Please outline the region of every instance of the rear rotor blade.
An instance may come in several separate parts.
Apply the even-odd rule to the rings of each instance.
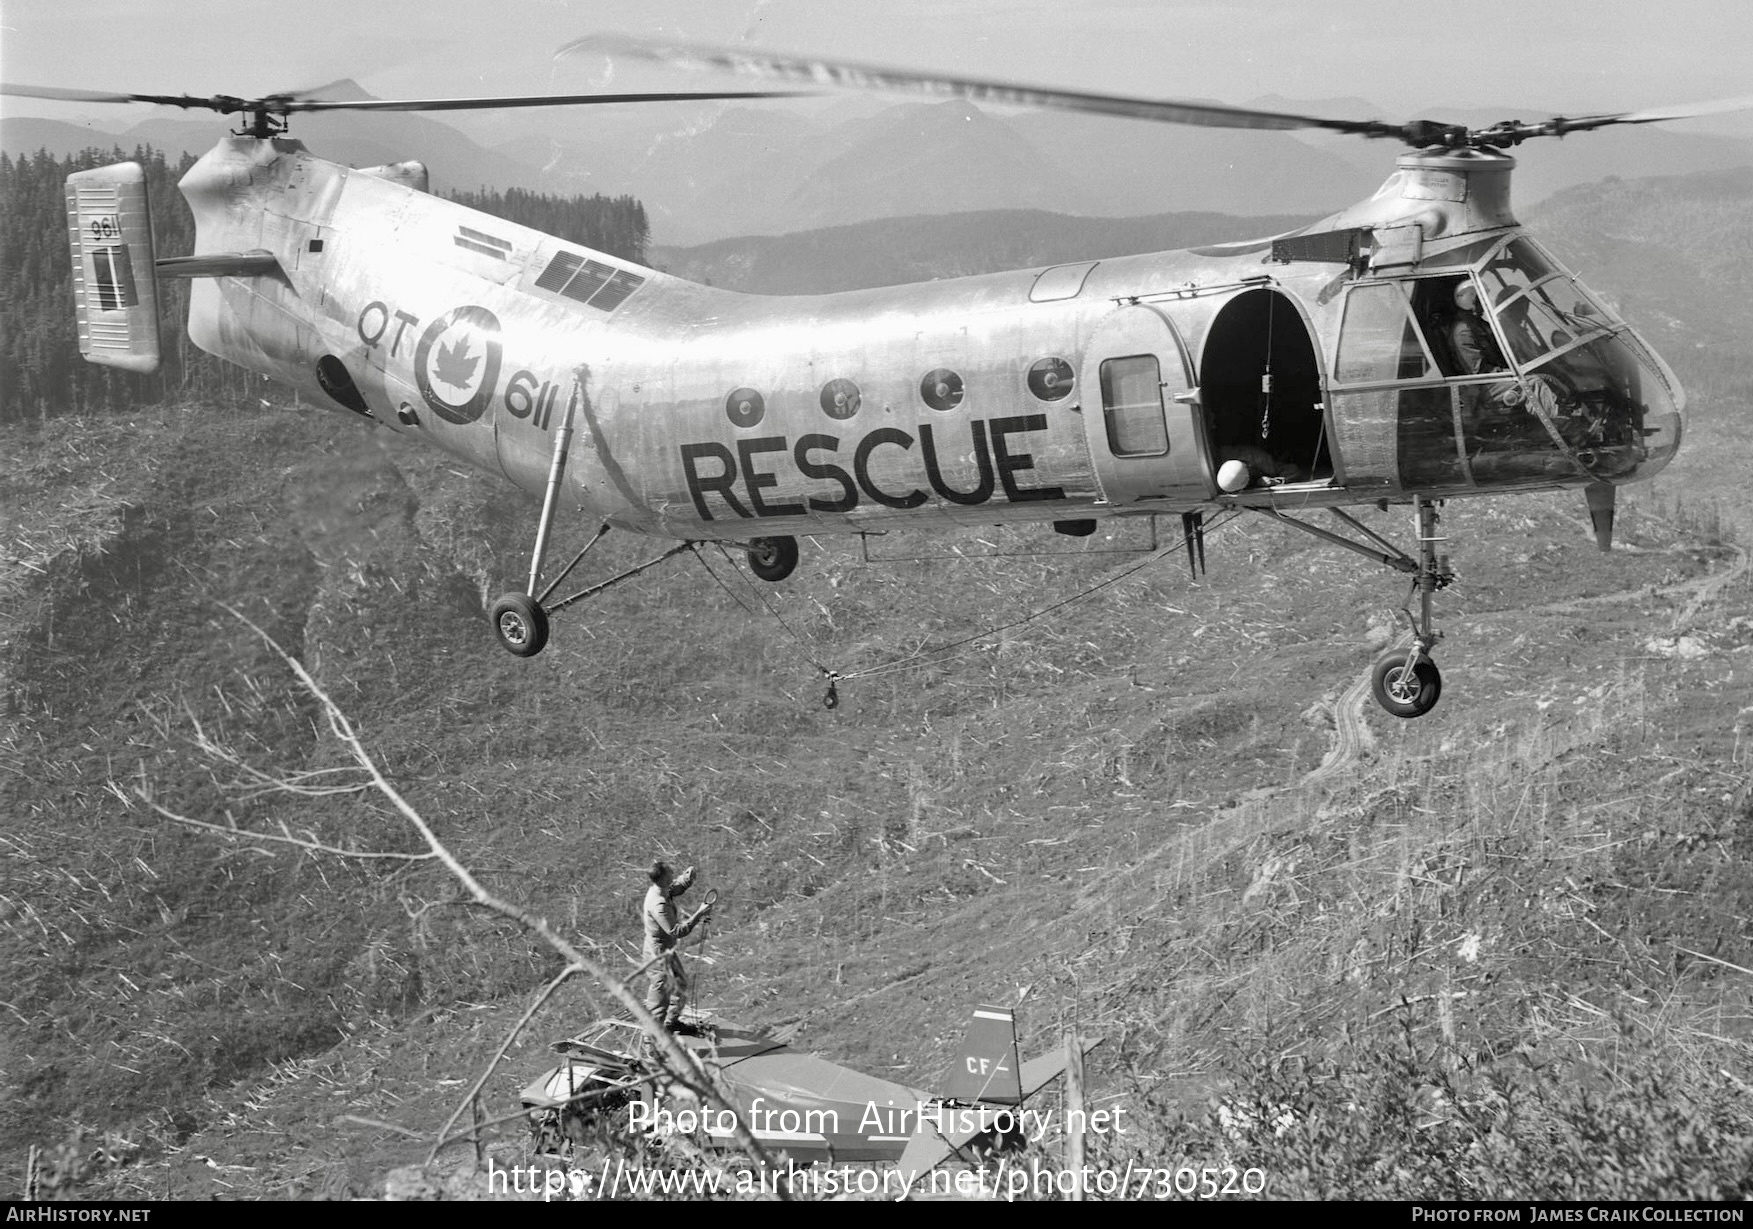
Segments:
[[[199,98],[188,95],[155,95],[98,91],[55,87],[43,87],[0,83],[0,94],[51,100],[114,104],[140,102],[189,108],[220,109],[215,105],[224,102],[236,102],[240,100],[217,98]]]
[[[473,110],[677,101],[788,97],[799,96],[799,91],[745,91],[734,91],[557,95],[410,100],[374,100],[334,101],[307,99],[289,99],[279,109],[288,112],[310,112],[330,110],[415,112],[424,111]]]
[[[119,103],[137,101],[133,95],[74,89],[5,84],[0,84],[0,94],[65,101]]]
[[[754,49],[657,42],[611,35],[594,35],[566,44],[555,58],[589,52],[629,56],[675,67],[716,70],[816,86],[833,86],[963,98],[988,103],[1040,107],[1192,125],[1249,129],[1290,130],[1315,128],[1374,137],[1405,137],[1402,127],[1377,121],[1354,121],[1173,100],[1161,100],[1083,92],[984,79],[947,76],[874,65],[771,53]]]

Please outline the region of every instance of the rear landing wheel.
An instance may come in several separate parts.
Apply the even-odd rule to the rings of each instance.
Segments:
[[[1391,715],[1408,719],[1425,715],[1436,705],[1441,693],[1441,677],[1435,663],[1421,653],[1414,666],[1408,664],[1412,656],[1408,653],[1390,654],[1377,663],[1372,676],[1372,690],[1377,701]]]
[[[549,627],[546,613],[535,600],[525,594],[505,594],[495,601],[490,612],[490,619],[495,633],[503,647],[512,654],[522,657],[530,657],[540,652],[547,642]]]
[[[791,536],[755,538],[749,543],[747,553],[749,565],[754,574],[761,579],[770,582],[782,581],[793,572],[799,560],[799,548],[796,538]]]

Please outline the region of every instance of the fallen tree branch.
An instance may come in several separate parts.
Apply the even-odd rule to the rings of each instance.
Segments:
[[[774,1161],[749,1131],[737,1110],[699,1060],[670,1034],[623,981],[612,976],[603,964],[554,930],[543,917],[486,889],[445,845],[417,809],[405,799],[379,768],[351,720],[297,659],[293,658],[264,630],[235,608],[223,607],[251,630],[275,653],[322,708],[331,732],[367,780],[342,786],[309,784],[313,777],[347,770],[339,768],[279,777],[248,765],[235,752],[214,740],[196,722],[197,746],[214,758],[243,772],[255,796],[275,791],[311,797],[376,790],[418,832],[429,852],[417,854],[345,850],[319,841],[218,825],[177,815],[157,806],[143,791],[142,798],[165,818],[232,838],[289,845],[345,858],[391,858],[404,861],[434,860],[443,865],[476,905],[514,921],[539,939],[566,961],[562,972],[539,993],[440,1132],[426,1159],[428,1166],[452,1139],[447,1134],[475,1099],[501,1058],[549,996],[566,980],[583,972],[624,1008],[652,1042],[662,1074],[731,1116],[735,1143],[763,1172],[774,1168]],[[588,938],[584,944],[594,953],[604,949]],[[790,1198],[782,1187],[778,1197]]]
[[[427,1164],[431,1163],[439,1151],[449,1140],[451,1130],[463,1114],[464,1109],[474,1102],[506,1053],[538,1011],[559,987],[577,973],[583,971],[582,966],[569,964],[543,988],[509,1032],[466,1095],[443,1125],[427,1159]]]
[[[232,838],[289,845],[313,852],[354,859],[375,860],[429,861],[438,857],[434,852],[414,853],[387,851],[368,851],[344,849],[315,840],[295,837],[288,832],[282,835],[224,826],[180,815],[156,803],[146,791],[137,788],[136,794],[150,807],[165,819],[194,828],[207,830]]]

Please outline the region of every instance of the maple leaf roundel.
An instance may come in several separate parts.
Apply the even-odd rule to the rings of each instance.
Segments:
[[[495,315],[483,306],[462,306],[434,320],[422,334],[412,360],[418,389],[427,405],[444,420],[460,425],[476,421],[483,415],[497,390],[501,362],[500,323]]]

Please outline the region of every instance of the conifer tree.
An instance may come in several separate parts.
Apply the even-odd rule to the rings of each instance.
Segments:
[[[61,159],[43,151],[14,158],[0,153],[0,423],[38,422],[61,414],[120,411],[169,400],[212,405],[234,404],[245,398],[276,399],[287,394],[246,371],[201,352],[189,342],[186,329],[190,282],[170,277],[159,281],[162,364],[158,373],[142,375],[85,363],[78,354],[64,188],[68,174],[131,159],[144,167],[157,256],[189,255],[194,249],[194,222],[176,184],[197,160],[187,153],[172,165],[159,150],[143,146],[130,151],[92,148]],[[452,194],[457,202],[636,263],[645,263],[650,231],[642,204],[631,197],[555,197],[514,189],[510,191]]]

